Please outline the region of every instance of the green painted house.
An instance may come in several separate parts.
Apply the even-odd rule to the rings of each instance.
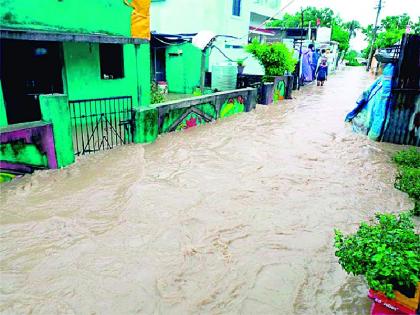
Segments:
[[[0,0],[0,180],[44,168],[58,168],[71,164],[77,155],[94,152],[133,141],[133,111],[150,105],[150,37],[148,11],[150,0],[48,0],[26,1]],[[138,22],[138,9],[146,11],[139,27],[133,28],[132,21]]]
[[[41,120],[39,95],[56,93],[67,95],[69,101],[124,97],[130,97],[133,109],[150,103],[150,55],[149,40],[131,37],[130,20],[133,9],[122,1],[108,0],[55,0],[21,1],[0,0],[1,52],[0,126],[31,121]]]

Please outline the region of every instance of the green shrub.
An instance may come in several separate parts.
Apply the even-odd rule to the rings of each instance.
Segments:
[[[411,210],[413,214],[419,216],[420,214],[420,152],[415,148],[411,148],[411,149],[398,152],[394,157],[394,161],[399,165],[399,168],[395,182],[395,188],[407,193],[411,199],[412,197],[415,204],[415,208]]]
[[[162,92],[160,91],[158,86],[156,82],[152,82],[151,87],[151,104],[155,104],[164,102],[165,100],[165,98]]]
[[[391,214],[377,214],[376,216],[378,223],[370,225],[366,223],[362,223],[355,234],[344,236],[342,232],[338,230],[335,231],[335,244],[336,250],[335,255],[339,258],[339,262],[343,269],[349,273],[356,275],[363,275],[367,281],[370,288],[380,291],[384,293],[391,298],[395,297],[393,291],[395,285],[410,287],[416,286],[419,280],[420,264],[420,239],[419,235],[415,233],[410,213],[403,213],[398,216]]]
[[[361,64],[357,61],[358,53],[354,50],[349,50],[344,57],[345,58],[343,59],[348,61],[347,64],[349,66],[361,66]]]
[[[399,151],[394,157],[394,160],[398,165],[411,167],[416,168],[420,168],[420,153],[418,149],[414,148],[409,148],[411,149]]]
[[[246,51],[250,53],[258,60],[260,64],[264,67],[266,76],[279,76],[283,75],[287,72],[293,72],[295,68],[297,61],[293,56],[293,52],[286,45],[282,43],[276,43],[270,44],[260,43],[256,40],[255,40],[246,47]]]

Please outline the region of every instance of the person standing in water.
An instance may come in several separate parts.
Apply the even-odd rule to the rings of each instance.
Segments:
[[[316,72],[317,86],[323,86],[325,81],[326,81],[328,73],[328,67],[327,62],[324,58],[318,66]]]

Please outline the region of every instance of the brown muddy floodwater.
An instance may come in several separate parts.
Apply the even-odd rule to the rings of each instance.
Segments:
[[[355,230],[361,220],[367,220],[377,211],[398,211],[412,207],[409,198],[393,188],[395,169],[389,159],[399,146],[373,142],[353,133],[343,122],[345,114],[352,109],[356,98],[373,79],[361,69],[347,69],[332,77],[323,88],[307,86],[291,101],[285,101],[279,106],[259,107],[254,112],[235,116],[202,127],[165,135],[152,145],[131,145],[84,157],[67,169],[39,172],[3,186],[1,194],[1,289],[0,312],[6,314],[368,314],[370,304],[363,279],[345,275],[334,256],[333,233],[335,226],[347,232]]]

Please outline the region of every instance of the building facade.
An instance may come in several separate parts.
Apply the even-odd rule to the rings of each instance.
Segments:
[[[0,0],[1,75],[0,101],[1,153],[0,157],[1,169],[11,169],[11,173],[37,168],[52,168],[66,166],[74,161],[74,149],[79,145],[84,150],[94,150],[112,146],[111,142],[126,141],[130,110],[150,105],[150,69],[149,22],[147,13],[141,23],[143,38],[134,35],[133,21],[139,14],[138,10],[149,10],[150,0],[115,1],[111,0],[68,0],[12,1]],[[119,107],[127,108],[125,117],[118,117]]]
[[[255,59],[244,51],[244,48],[255,35],[264,32],[262,24],[271,17],[279,17],[281,0],[203,0],[198,2],[194,0],[154,0],[151,6],[151,33],[171,35],[181,34],[186,35],[195,34],[203,30],[211,31],[218,36],[214,44],[215,48],[211,50],[206,63],[208,66],[207,70],[211,72],[214,65],[226,63],[234,63],[240,59],[246,59],[244,72],[252,74],[263,74],[263,69]],[[180,63],[163,51],[169,46],[172,52],[174,45],[164,45],[159,46],[161,59],[155,62],[159,65],[175,62]],[[186,63],[198,64],[196,58],[200,58],[200,54],[193,56],[184,52],[181,46],[182,58],[190,60]],[[199,84],[199,74],[195,73],[193,78],[187,80]],[[175,83],[168,82],[170,91]],[[164,75],[155,77],[167,79]],[[161,66],[160,73],[164,71]]]

